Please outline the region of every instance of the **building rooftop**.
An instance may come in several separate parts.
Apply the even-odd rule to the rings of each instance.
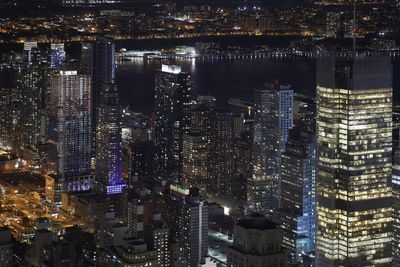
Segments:
[[[249,218],[238,221],[237,225],[242,227],[246,229],[268,230],[273,229],[277,229],[279,225],[269,220],[264,216],[260,214],[254,214],[249,217]]]

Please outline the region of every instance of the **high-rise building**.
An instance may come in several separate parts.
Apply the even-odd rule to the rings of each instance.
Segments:
[[[182,260],[183,264],[182,266],[195,267],[200,263],[203,262],[208,252],[208,208],[206,203],[199,200],[199,196],[191,196],[191,199],[185,204],[181,219],[182,226],[181,241],[182,254],[183,258]]]
[[[14,151],[20,147],[18,131],[18,122],[21,115],[21,109],[22,107],[20,91],[16,88],[0,87],[0,106],[2,107],[0,110],[0,145],[4,148],[9,148]]]
[[[147,205],[143,199],[139,196],[134,197],[129,194],[128,197],[126,205],[127,205],[126,216],[127,214],[127,233],[129,237],[136,238],[143,238],[144,232],[144,222],[147,218],[144,217],[145,207],[145,205],[147,210]]]
[[[264,88],[255,90],[255,106],[256,112],[254,116],[253,163],[253,167],[252,180],[250,181],[251,187],[256,188],[257,194],[262,196],[263,201],[267,201],[264,203],[259,203],[253,206],[258,208],[260,212],[271,212],[279,207],[280,197],[280,175],[281,155],[285,148],[289,133],[289,129],[293,128],[293,91],[289,85],[281,83],[275,80],[272,80],[265,83]],[[262,192],[262,188],[266,188],[267,192]]]
[[[127,225],[127,235],[132,238],[143,239],[144,237],[145,226],[149,225],[150,218],[150,214],[152,210],[152,195],[145,192],[148,192],[144,190],[136,185],[137,186],[131,185],[124,189],[124,202],[124,206],[123,210],[124,220]]]
[[[33,56],[36,52],[38,49],[38,43],[36,42],[26,42],[24,43],[23,54],[23,58],[22,58],[24,67],[25,66],[29,66],[33,64]]]
[[[247,196],[246,193],[246,186],[247,182],[252,176],[252,156],[253,152],[252,148],[253,136],[253,121],[252,117],[251,107],[248,106],[245,110],[242,110],[238,113],[234,115],[232,119],[233,123],[232,129],[233,133],[232,149],[233,153],[233,177],[231,181],[232,183],[232,197],[245,201]]]
[[[210,165],[213,148],[211,147],[212,133],[213,128],[212,123],[216,103],[216,99],[210,95],[202,96],[204,95],[199,95],[196,100],[191,102],[190,123],[190,132],[184,136],[183,153],[184,153],[183,164],[183,182],[185,185],[199,188],[202,194],[212,191],[210,187],[210,174],[211,170]],[[195,170],[197,178],[188,173],[195,169],[191,169],[196,165]],[[190,177],[195,179],[188,183]],[[192,165],[192,167],[187,168],[188,164]],[[199,159],[200,163],[194,163]],[[188,151],[192,149],[192,153]]]
[[[263,178],[259,178],[255,179],[253,174],[253,177],[249,178],[246,182],[246,202],[248,207],[250,211],[253,211],[263,213],[271,213],[271,206],[272,206],[271,202],[272,197],[271,188],[271,180],[272,180],[271,176],[267,176]],[[254,168],[253,171],[254,173]]]
[[[159,173],[161,180],[168,180],[172,181],[180,179],[182,169],[183,147],[183,134],[189,130],[190,124],[190,108],[191,94],[190,75],[181,71],[181,67],[173,65],[162,65],[161,71],[157,72],[155,80],[155,140],[156,144],[159,148]]]
[[[109,194],[117,194],[122,193],[122,190],[125,185],[122,179],[122,152],[121,141],[122,135],[121,131],[122,115],[122,110],[119,101],[119,97],[117,88],[115,84],[115,45],[113,39],[105,37],[99,37],[96,39],[93,65],[93,71],[91,63],[92,47],[88,44],[82,45],[81,55],[84,65],[82,66],[84,70],[93,74],[93,86],[94,90],[93,97],[93,101],[96,108],[95,117],[95,127],[96,180],[101,190]]]
[[[326,27],[325,36],[327,37],[336,38],[336,37],[339,32],[340,26],[341,14],[337,12],[328,12],[326,15]]]
[[[197,131],[193,130],[183,135],[183,161],[182,178],[182,182],[185,186],[190,187],[196,187],[200,189],[204,194],[207,189],[208,175],[208,141],[207,137],[203,135]]]
[[[287,251],[282,246],[282,234],[277,224],[268,220],[263,216],[258,214],[254,214],[248,218],[239,221],[235,224],[233,236],[234,236],[233,245],[227,249],[227,266],[230,267],[240,266],[249,267],[278,266],[287,266]]]
[[[50,68],[53,69],[60,69],[60,68],[63,63],[65,59],[66,54],[64,48],[64,44],[62,43],[52,43],[50,47]]]
[[[163,267],[167,267],[171,266],[170,260],[169,231],[164,222],[160,213],[154,210],[150,215],[148,221],[146,226],[145,224],[145,240],[149,247],[157,252],[158,266]],[[158,207],[154,208],[157,209]]]
[[[127,225],[127,237],[142,240],[146,243],[149,250],[157,251],[157,258],[158,266],[163,267],[170,267],[169,236],[169,230],[165,225],[164,221],[161,215],[158,211],[159,207],[157,204],[157,198],[146,188],[139,187],[139,182],[134,185],[131,184],[124,189],[123,201],[124,207],[123,220]]]
[[[210,137],[212,125],[211,124],[211,118],[216,105],[216,100],[213,96],[209,95],[203,96],[199,95],[196,100],[191,102],[190,121],[190,129],[201,132],[203,136],[205,136],[210,143]]]
[[[172,266],[197,267],[198,263],[203,262],[207,254],[208,246],[208,207],[207,203],[200,200],[199,190],[196,188],[187,188],[178,184],[171,184],[169,192],[164,193],[164,213],[168,227],[170,230],[172,240],[177,243],[180,252],[176,262],[171,262]]]
[[[94,105],[97,106],[97,101],[100,97],[101,92],[105,88],[106,84],[113,83],[115,82],[115,44],[113,39],[106,37],[97,37],[94,47],[95,48],[93,61],[93,85]],[[81,56],[84,61],[85,65],[90,65],[90,54],[91,48],[89,44],[83,44],[82,47]]]
[[[82,45],[81,56],[84,71],[92,72],[94,93],[93,94],[93,100],[96,110],[94,117],[95,121],[95,136],[96,172],[96,180],[101,190],[109,194],[117,194],[122,193],[122,190],[125,185],[122,180],[122,159],[121,134],[122,110],[119,101],[119,97],[117,89],[115,85],[115,44],[113,39],[106,37],[98,37],[94,46],[93,70],[92,67],[92,46],[88,44]]]
[[[119,220],[117,217],[115,209],[119,208],[111,204],[112,198],[105,207],[102,202],[100,209],[96,215],[97,219],[94,224],[95,230],[96,246],[98,247],[105,248],[122,245],[125,238],[129,238],[127,235],[127,225]],[[104,194],[99,194],[100,198],[104,198]]]
[[[50,136],[55,139],[57,146],[58,159],[57,166],[57,174],[55,202],[60,204],[62,191],[73,192],[86,190],[90,189],[92,185],[91,168],[91,117],[92,93],[91,80],[88,75],[81,75],[75,70],[63,70],[58,73],[52,74],[50,80],[50,108],[51,120],[54,121],[55,129],[50,129],[51,133]]]
[[[394,156],[394,160],[392,178],[392,183],[393,205],[393,241],[392,248],[393,262],[393,266],[400,266],[400,152],[398,149]]]
[[[317,64],[317,153],[318,163],[317,186],[317,223],[316,246],[316,266],[391,266],[392,216],[392,195],[391,191],[392,157],[392,69],[390,58],[382,57],[369,57],[362,55],[353,58],[328,57],[320,59]]]
[[[233,175],[231,180],[232,186],[232,198],[248,201],[251,206],[255,202],[259,203],[261,202],[256,195],[257,184],[252,182],[253,162],[252,164],[253,154],[253,141],[254,119],[254,103],[241,99],[233,99],[229,99],[230,109],[233,113],[232,120],[232,133],[233,141],[232,139],[233,162]],[[248,190],[248,182],[251,190]],[[260,184],[264,181],[259,180]]]
[[[98,108],[102,93],[109,84],[115,84],[115,44],[113,39],[108,37],[97,37],[94,44],[83,43],[81,47],[81,61],[83,70],[92,75],[93,83],[93,106],[95,109],[92,114],[93,128],[93,154],[96,154],[97,131],[98,115],[99,111]]]
[[[211,126],[212,124],[211,133],[210,149],[209,168],[209,192],[217,195],[232,196],[233,161],[233,147],[232,142],[233,138],[232,127],[232,113],[227,111],[219,110],[214,110],[211,119]]]
[[[93,57],[94,56],[93,51],[93,43],[89,43],[83,42],[81,45],[81,57],[80,61],[81,65],[81,69],[82,73],[87,74],[93,75]],[[92,75],[92,80],[93,78],[93,76]]]
[[[96,179],[103,191],[109,194],[117,194],[122,193],[122,189],[126,185],[123,181],[122,176],[122,158],[121,135],[121,130],[122,110],[119,101],[118,91],[114,83],[110,83],[105,85],[104,89],[102,90],[98,104],[97,124],[96,133]]]
[[[86,266],[90,264],[88,263],[94,264],[96,257],[96,250],[95,237],[93,233],[88,232],[80,227],[76,225],[75,226],[66,228],[63,236],[63,240],[70,242],[75,250],[76,264],[75,266]]]
[[[153,141],[137,141],[129,146],[129,178],[136,177],[140,179],[153,176],[155,172],[156,168],[156,162],[155,157],[156,153],[156,149]]]
[[[20,135],[21,145],[20,150],[28,150],[36,152],[37,150],[37,146],[40,142],[41,118],[41,113],[45,107],[45,97],[48,85],[48,65],[46,53],[33,42],[24,43],[22,74],[17,86],[20,92],[21,98],[21,113],[18,119],[19,130],[18,133]]]
[[[305,254],[313,253],[315,249],[315,234],[316,214],[315,191],[316,161],[316,142],[315,131],[310,131],[305,124],[300,123],[290,130],[289,137],[285,152],[282,155],[281,188],[281,205],[280,212],[281,226],[283,234],[283,246],[288,249],[291,261],[302,261],[302,255]]]

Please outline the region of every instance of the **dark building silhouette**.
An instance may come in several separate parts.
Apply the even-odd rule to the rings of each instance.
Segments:
[[[155,80],[155,140],[156,144],[159,148],[159,169],[158,174],[162,180],[177,181],[181,179],[183,149],[183,134],[189,130],[190,122],[190,108],[191,94],[190,75],[181,71],[181,67],[172,65],[162,65],[162,69],[157,72]]]

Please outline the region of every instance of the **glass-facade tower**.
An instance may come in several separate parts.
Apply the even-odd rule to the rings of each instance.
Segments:
[[[392,183],[393,205],[393,241],[392,248],[393,262],[393,266],[400,266],[400,151],[398,147],[394,157],[393,164]]]
[[[61,192],[65,191],[70,192],[82,191],[90,189],[92,184],[91,171],[91,102],[92,98],[91,91],[91,78],[87,75],[81,75],[76,71],[61,71],[51,76],[50,81],[50,114],[56,125],[54,135],[57,146],[58,158],[57,165],[56,204],[59,205],[61,201]]]
[[[110,84],[106,84],[101,93],[97,109],[96,142],[96,179],[103,191],[107,194],[117,194],[121,193],[126,184],[123,182],[122,175],[122,157],[121,134],[122,110],[119,101],[119,97],[117,87],[112,83]]]
[[[251,209],[261,212],[271,213],[279,207],[280,197],[280,174],[281,158],[289,135],[289,131],[293,126],[293,91],[289,85],[281,83],[276,80],[271,80],[266,82],[264,88],[255,90],[255,99],[254,99],[256,111],[254,118],[253,157],[253,168],[252,177],[248,182],[248,195],[247,199]]]
[[[283,244],[289,251],[289,255],[292,261],[302,261],[303,254],[313,253],[315,249],[315,227],[316,221],[315,198],[316,154],[316,143],[315,132],[308,129],[306,125],[301,124],[291,129],[286,149],[282,156],[281,187],[281,225],[283,232]]]
[[[341,59],[328,57],[319,59],[317,66],[317,145],[318,165],[317,188],[317,233],[316,266],[391,266],[391,222],[391,190],[390,183],[392,168],[392,68],[389,58],[360,56],[355,59]]]
[[[51,44],[50,53],[50,68],[53,69],[59,69],[63,63],[65,59],[66,55],[63,43],[53,43]]]
[[[37,46],[37,42],[25,42],[22,58],[22,63],[21,77],[18,81],[18,85],[17,85],[21,101],[21,108],[19,116],[17,120],[18,127],[17,138],[20,142],[19,147],[16,148],[17,152],[22,152],[19,150],[28,150],[37,152],[37,146],[40,142],[41,118],[41,113],[45,107],[45,98],[48,85],[48,70],[47,53]]]

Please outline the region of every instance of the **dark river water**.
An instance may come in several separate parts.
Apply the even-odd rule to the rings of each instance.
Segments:
[[[223,106],[232,97],[240,97],[252,99],[254,89],[261,87],[265,81],[272,78],[281,80],[290,83],[296,92],[313,95],[315,90],[315,61],[308,59],[269,59],[253,60],[249,59],[239,60],[220,60],[214,61],[190,60],[173,62],[182,66],[183,71],[191,73],[192,77],[192,93],[194,98],[200,94],[210,94],[216,97],[219,105]],[[116,78],[120,90],[122,103],[127,104],[134,110],[141,111],[151,111],[154,101],[154,75],[161,65],[161,61],[146,61],[138,60],[122,62],[117,69]],[[299,38],[293,37],[281,38],[265,37],[250,37],[240,36],[226,37],[196,38],[179,40],[133,41],[124,41],[117,43],[117,49],[123,48],[132,49],[151,49],[172,48],[179,45],[195,46],[196,42],[214,42],[219,43],[223,46],[233,46],[250,47],[254,45],[267,45],[271,47],[286,47]]]
[[[183,71],[191,73],[192,81],[192,95],[195,97],[200,94],[210,94],[216,97],[218,104],[222,106],[232,97],[239,97],[252,99],[254,89],[262,87],[264,82],[270,79],[277,79],[290,83],[296,92],[313,96],[315,91],[315,64],[313,60],[296,59],[254,60],[235,60],[204,61],[198,60],[178,61],[174,63],[182,66]],[[129,105],[133,110],[144,111],[148,111],[152,109],[154,96],[154,75],[161,65],[161,61],[144,61],[139,59],[132,61],[126,61],[119,65],[116,74],[116,78],[120,93],[122,102]]]
[[[200,94],[210,94],[216,97],[218,104],[224,106],[230,97],[239,97],[252,99],[254,89],[262,87],[265,81],[269,79],[277,79],[290,84],[295,92],[311,96],[315,95],[316,63],[315,59],[295,57],[296,58],[282,58],[227,60],[206,61],[200,60],[188,60],[173,62],[182,66],[183,71],[191,73],[192,77],[192,91],[193,97]],[[151,111],[154,103],[154,80],[155,72],[160,69],[161,63],[158,59],[149,61],[138,59],[131,61],[124,61],[117,66],[116,80],[120,93],[122,103],[131,107],[135,111]],[[204,39],[141,41],[123,41],[117,43],[117,51],[121,48],[145,50],[153,49],[170,48],[179,45],[190,45],[194,46],[196,42],[201,41],[222,43],[224,45],[237,45],[241,46],[267,44],[273,47],[286,47],[294,38],[273,38],[267,37],[250,39],[245,37],[224,37],[220,39]],[[393,59],[393,77],[394,99],[395,104],[399,104],[400,92],[400,59]],[[10,87],[15,86],[16,75],[9,71],[0,71],[0,87]],[[66,46],[68,54],[72,57],[79,57],[79,43],[71,43]],[[6,47],[15,51],[22,50],[22,46]]]

